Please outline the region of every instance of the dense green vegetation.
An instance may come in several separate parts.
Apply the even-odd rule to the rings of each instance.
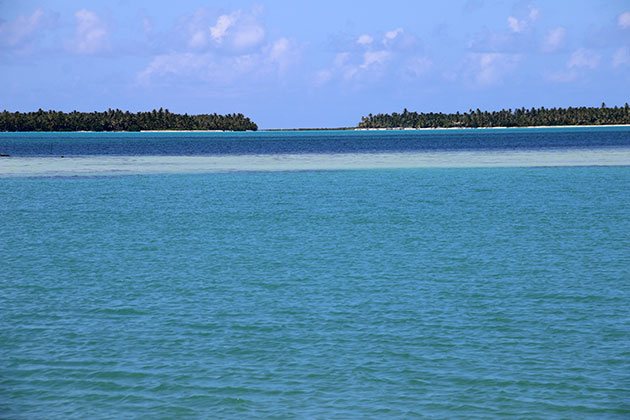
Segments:
[[[210,114],[193,115],[172,113],[167,110],[161,108],[150,112],[132,113],[128,111],[114,110],[110,109],[104,112],[79,112],[75,111],[68,113],[57,111],[45,111],[41,109],[35,112],[22,113],[5,111],[0,114],[0,131],[129,131],[152,130],[232,130],[236,131],[257,130],[257,125],[242,114],[230,114],[226,115]]]
[[[516,127],[539,126],[588,125],[621,124],[630,124],[630,107],[627,103],[622,107],[607,107],[603,102],[600,107],[538,108],[505,109],[491,112],[478,110],[461,113],[424,113],[410,112],[406,109],[401,113],[369,115],[363,118],[357,127],[364,128],[440,128],[463,127],[467,128],[488,127]]]

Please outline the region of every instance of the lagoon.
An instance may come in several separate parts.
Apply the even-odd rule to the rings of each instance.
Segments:
[[[195,173],[130,173],[120,176],[57,172],[43,176],[7,176],[0,178],[0,213],[2,217],[0,315],[0,411],[3,417],[51,418],[300,416],[305,417],[407,417],[415,415],[442,417],[628,417],[630,325],[630,221],[630,167],[622,162],[612,166],[423,167],[320,170],[242,171]],[[578,153],[591,158],[599,153],[624,154],[623,146],[491,151],[500,154]],[[166,159],[247,159],[252,156],[161,156]],[[329,161],[347,163],[347,154],[329,154]],[[110,159],[158,159],[152,156],[116,156]],[[63,160],[57,157],[34,156],[14,158]],[[455,153],[491,153],[487,151],[460,150]],[[107,159],[93,155],[68,159]],[[299,156],[312,162],[311,153]]]

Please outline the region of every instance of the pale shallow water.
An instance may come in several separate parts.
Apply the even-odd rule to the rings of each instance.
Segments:
[[[330,170],[403,168],[478,167],[533,167],[556,166],[615,166],[630,165],[630,148],[616,148],[614,149],[577,149],[541,151],[493,151],[397,153],[263,155],[191,156],[97,156],[61,158],[47,157],[6,158],[0,162],[0,176],[66,176],[89,175],[110,175],[226,172],[237,171],[283,171]]]

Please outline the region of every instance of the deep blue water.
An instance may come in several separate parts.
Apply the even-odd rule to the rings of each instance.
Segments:
[[[450,150],[530,150],[591,148],[598,147],[630,147],[630,127],[596,127],[592,128],[513,129],[483,130],[379,131],[322,131],[288,132],[208,133],[0,133],[0,153],[15,156],[129,155],[186,155],[267,154],[412,152]]]
[[[0,178],[0,419],[313,417],[407,418],[411,416],[485,418],[629,418],[630,406],[630,166],[611,167],[473,168],[226,173],[79,177]],[[503,144],[575,148],[596,141],[610,147],[628,144],[627,129],[570,131],[532,131],[444,133],[385,133],[380,147],[375,134],[279,134],[155,135],[93,134],[24,135],[35,154],[45,143],[63,153],[89,154],[99,150],[147,152],[153,141],[168,150],[217,150],[219,144],[245,151],[252,143],[263,152],[360,149],[364,141],[380,148],[406,144],[463,144],[467,141],[488,144],[490,136]],[[15,134],[1,134],[0,145],[16,145]]]

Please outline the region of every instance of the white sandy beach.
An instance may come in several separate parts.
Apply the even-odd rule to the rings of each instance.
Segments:
[[[612,127],[630,127],[630,124],[606,124],[602,125],[564,125],[542,126],[507,127],[506,126],[488,127],[427,127],[421,128],[403,127],[381,128],[354,128],[353,131],[422,131],[445,130],[495,130],[518,129],[567,129]]]
[[[630,166],[630,148],[541,151],[482,151],[358,154],[308,154],[217,156],[101,156],[79,157],[12,157],[0,159],[0,177],[13,177],[107,175],[231,172],[236,171],[288,171],[405,168],[454,168],[575,166]]]

